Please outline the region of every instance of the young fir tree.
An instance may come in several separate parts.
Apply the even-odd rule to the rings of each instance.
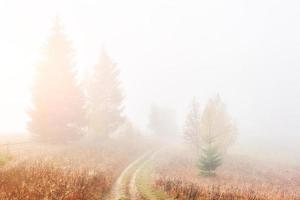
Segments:
[[[90,134],[95,136],[108,137],[112,133],[118,129],[124,120],[122,114],[123,106],[122,108],[123,98],[122,92],[120,87],[120,83],[118,79],[119,71],[115,63],[114,64],[104,50],[101,53],[99,63],[95,65],[93,72],[89,78],[88,76],[86,92],[87,100],[87,109],[88,129]]]
[[[32,92],[32,105],[29,110],[30,120],[28,124],[28,128],[35,138],[39,140],[53,142],[63,142],[78,138],[81,134],[81,130],[84,125],[85,120],[84,115],[84,101],[83,96],[79,88],[76,80],[72,61],[73,51],[70,42],[62,32],[62,28],[59,19],[56,18],[51,36],[49,37],[48,42],[43,49],[43,57],[37,66],[35,80]]]
[[[200,171],[200,175],[207,176],[215,176],[215,171],[222,163],[222,156],[220,152],[219,153],[219,148],[215,145],[214,145],[213,141],[211,141],[204,145],[203,146],[201,149],[200,156],[197,164]]]

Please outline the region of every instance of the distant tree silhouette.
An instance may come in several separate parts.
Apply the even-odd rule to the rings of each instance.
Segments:
[[[141,136],[141,131],[135,126],[133,122],[131,122],[128,118],[124,118],[124,122],[118,131],[118,133],[117,137],[121,139],[133,141],[133,142]]]
[[[235,125],[232,119],[226,109],[224,104],[218,94],[216,97],[209,100],[202,114],[201,121],[201,138],[204,143],[208,143],[214,141],[221,150],[225,151],[230,144],[232,144],[237,134],[237,130]]]
[[[35,137],[40,140],[53,141],[51,142],[61,141],[65,142],[79,137],[85,122],[84,113],[84,101],[83,96],[78,86],[75,76],[72,59],[73,53],[70,42],[62,32],[62,27],[59,18],[57,17],[54,24],[53,31],[50,37],[49,37],[47,45],[43,48],[43,58],[37,65],[35,80],[32,95],[32,105],[29,110],[30,120],[28,124],[28,128]]]
[[[122,107],[123,99],[122,91],[120,87],[120,83],[118,79],[119,71],[115,63],[114,64],[104,49],[101,51],[99,63],[94,66],[93,72],[86,82],[87,110],[88,130],[91,135],[104,137],[108,137],[112,133],[118,129],[124,120],[122,115],[123,105]]]
[[[201,126],[200,128],[201,122],[201,113],[198,101],[197,102],[196,98],[193,98],[191,105],[190,112],[189,112],[185,122],[184,133],[184,137],[187,142],[188,143],[197,151],[195,152],[199,152],[201,145],[202,141],[201,140]]]

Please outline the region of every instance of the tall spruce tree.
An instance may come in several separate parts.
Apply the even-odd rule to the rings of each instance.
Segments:
[[[99,63],[94,66],[93,73],[88,77],[87,84],[86,92],[87,100],[87,112],[88,128],[89,134],[94,136],[107,137],[112,133],[118,129],[124,120],[122,113],[123,108],[122,104],[123,102],[123,98],[122,91],[120,87],[120,83],[118,79],[119,71],[115,63],[114,64],[104,49],[101,51]]]
[[[79,137],[85,122],[84,113],[84,101],[83,96],[78,86],[75,76],[72,59],[73,57],[73,52],[70,42],[62,32],[62,27],[59,18],[56,18],[54,24],[53,31],[46,45],[43,49],[43,59],[37,64],[35,80],[32,92],[32,105],[29,110],[30,120],[28,124],[28,128],[35,138],[39,140],[54,142],[65,142]]]

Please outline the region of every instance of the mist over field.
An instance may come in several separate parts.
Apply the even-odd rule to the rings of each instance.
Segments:
[[[208,199],[221,198],[217,191],[214,196],[207,196],[206,187],[217,187],[226,194],[223,198],[252,199],[249,191],[254,190],[257,199],[298,199],[300,155],[300,88],[300,53],[299,2],[295,0],[282,1],[276,0],[183,1],[179,0],[128,1],[67,0],[37,1],[0,0],[0,92],[0,179],[7,180],[0,192],[4,192],[0,199],[27,199],[29,193],[9,187],[24,180],[29,188],[37,188],[37,184],[48,173],[57,191],[46,197],[38,193],[30,193],[29,199],[147,199],[196,199],[200,198]],[[35,166],[36,181],[28,181],[26,166]],[[79,189],[77,181],[81,178],[87,190]],[[67,192],[60,189],[64,185],[69,185],[71,189]],[[66,182],[57,184],[60,176],[65,176]],[[124,187],[128,189],[124,194],[119,191]],[[49,188],[46,183],[39,191]],[[75,174],[84,168],[80,177]],[[39,164],[31,162],[39,159]],[[234,193],[230,188],[237,188]]]

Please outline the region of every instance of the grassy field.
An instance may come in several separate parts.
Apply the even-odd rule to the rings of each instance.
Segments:
[[[203,177],[199,176],[195,163],[194,157],[184,149],[167,153],[163,158],[169,158],[156,161],[160,163],[156,168],[156,179],[155,183],[156,187],[164,191],[171,196],[177,199],[186,200],[210,200],[214,199],[227,200],[237,199],[244,200],[300,200],[300,167],[284,165],[276,163],[264,162],[259,161],[245,157],[231,155],[226,157],[222,166],[218,169],[216,177]]]
[[[8,154],[4,153],[0,154],[0,167],[5,165],[6,164],[10,161],[12,160],[12,156]]]
[[[258,160],[252,158],[230,154],[225,157],[223,165],[217,171],[217,176],[209,178],[200,176],[195,165],[195,158],[191,152],[185,148],[172,148],[161,151],[149,151],[153,146],[140,142],[136,144],[113,141],[97,146],[73,145],[42,145],[30,144],[11,148],[9,152],[2,150],[0,173],[0,200],[38,200],[42,199],[55,200],[93,200],[104,199],[111,200],[121,197],[118,199],[159,200],[174,199],[189,200],[300,200],[300,167]],[[110,192],[116,192],[111,197]]]
[[[1,158],[2,165],[0,169],[0,200],[37,200],[46,199],[57,200],[61,199],[66,200],[85,200],[102,199],[110,189],[116,179],[124,168],[143,151],[143,148],[137,145],[133,145],[122,142],[122,146],[117,140],[106,144],[101,144],[95,147],[80,145],[41,145],[31,144],[19,146],[11,149],[11,153],[12,159],[8,162],[9,159],[3,156]]]

